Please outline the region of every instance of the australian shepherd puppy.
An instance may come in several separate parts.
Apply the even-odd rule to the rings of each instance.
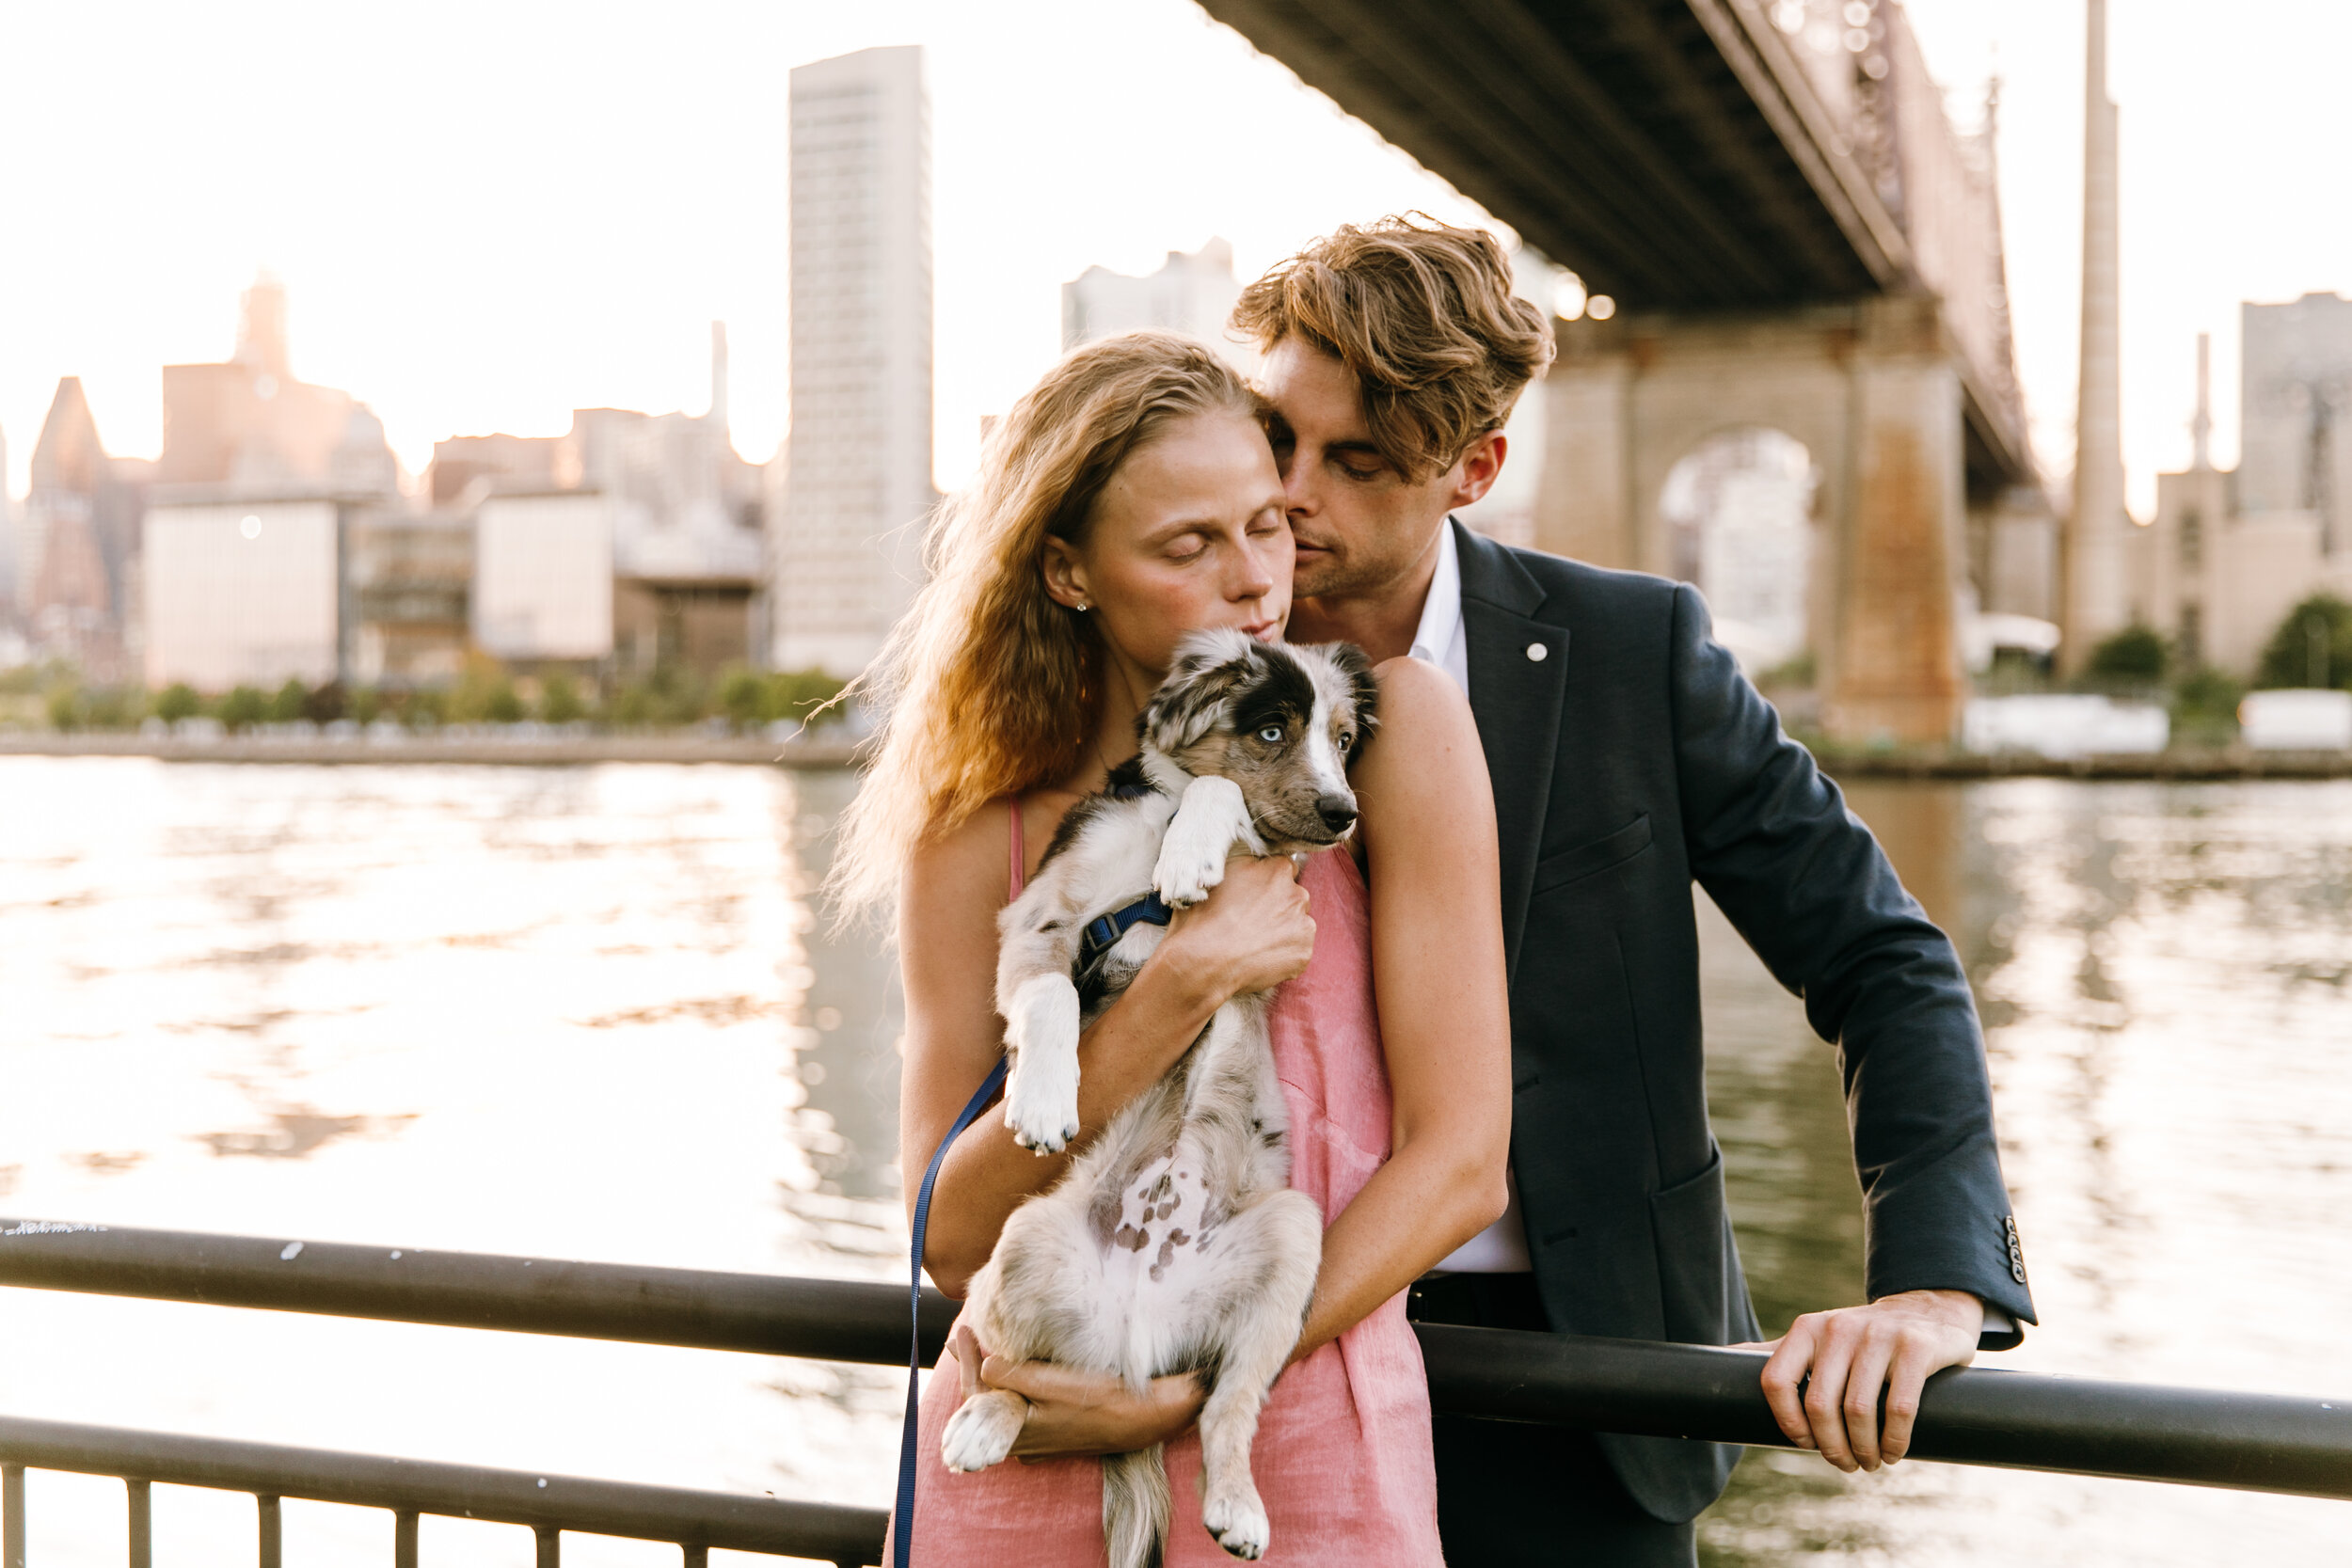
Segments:
[[[1252,1479],[1249,1455],[1261,1406],[1296,1342],[1319,1267],[1323,1218],[1314,1201],[1290,1188],[1286,1106],[1272,1066],[1265,992],[1227,1002],[1168,1075],[1120,1111],[1050,1190],[1017,1208],[970,1290],[963,1317],[993,1353],[1114,1373],[1139,1393],[1154,1376],[1189,1371],[1201,1382],[1202,1524],[1229,1553],[1254,1560],[1267,1548],[1269,1521]],[[1067,816],[1026,890],[1004,911],[996,995],[1012,1057],[1004,1117],[1022,1146],[1057,1153],[1076,1136],[1080,1031],[1121,992],[1165,935],[1168,911],[1200,901],[1221,881],[1229,857],[1314,851],[1346,839],[1359,816],[1346,767],[1375,728],[1376,689],[1366,656],[1351,645],[1292,647],[1225,630],[1191,637],[1138,720],[1140,753]],[[1171,1509],[1158,1446],[1104,1460],[1104,1525],[1112,1568],[1137,1568],[1160,1560]],[[1019,1394],[992,1389],[963,1402],[944,1431],[943,1460],[954,1471],[978,1470],[1007,1458],[1029,1409]]]

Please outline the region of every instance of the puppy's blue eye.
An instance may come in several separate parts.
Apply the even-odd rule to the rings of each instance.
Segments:
[[[1270,725],[1258,732],[1258,738],[1269,744],[1278,744],[1281,742],[1284,733],[1281,727]]]

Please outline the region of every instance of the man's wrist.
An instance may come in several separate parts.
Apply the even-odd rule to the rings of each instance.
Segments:
[[[1872,1305],[1895,1306],[1928,1313],[1958,1329],[1979,1335],[1985,1330],[1987,1307],[1982,1299],[1969,1291],[1945,1289],[1926,1289],[1892,1293],[1876,1299]]]

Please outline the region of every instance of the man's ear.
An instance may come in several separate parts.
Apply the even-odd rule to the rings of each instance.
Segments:
[[[1502,468],[1507,453],[1507,437],[1502,430],[1494,430],[1484,434],[1473,441],[1457,462],[1458,481],[1448,503],[1449,510],[1466,507],[1481,499],[1491,490]]]
[[[1040,560],[1040,566],[1049,596],[1069,609],[1091,603],[1083,564],[1069,541],[1049,534],[1045,539]]]

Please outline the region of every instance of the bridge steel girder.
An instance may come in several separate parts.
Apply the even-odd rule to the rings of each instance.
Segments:
[[[1201,0],[1202,8],[1507,223],[1545,255],[1579,273],[1590,289],[1645,309],[1750,309],[1850,297],[1909,286],[1913,262],[1908,245],[1783,38],[1756,6],[1724,0]]]

